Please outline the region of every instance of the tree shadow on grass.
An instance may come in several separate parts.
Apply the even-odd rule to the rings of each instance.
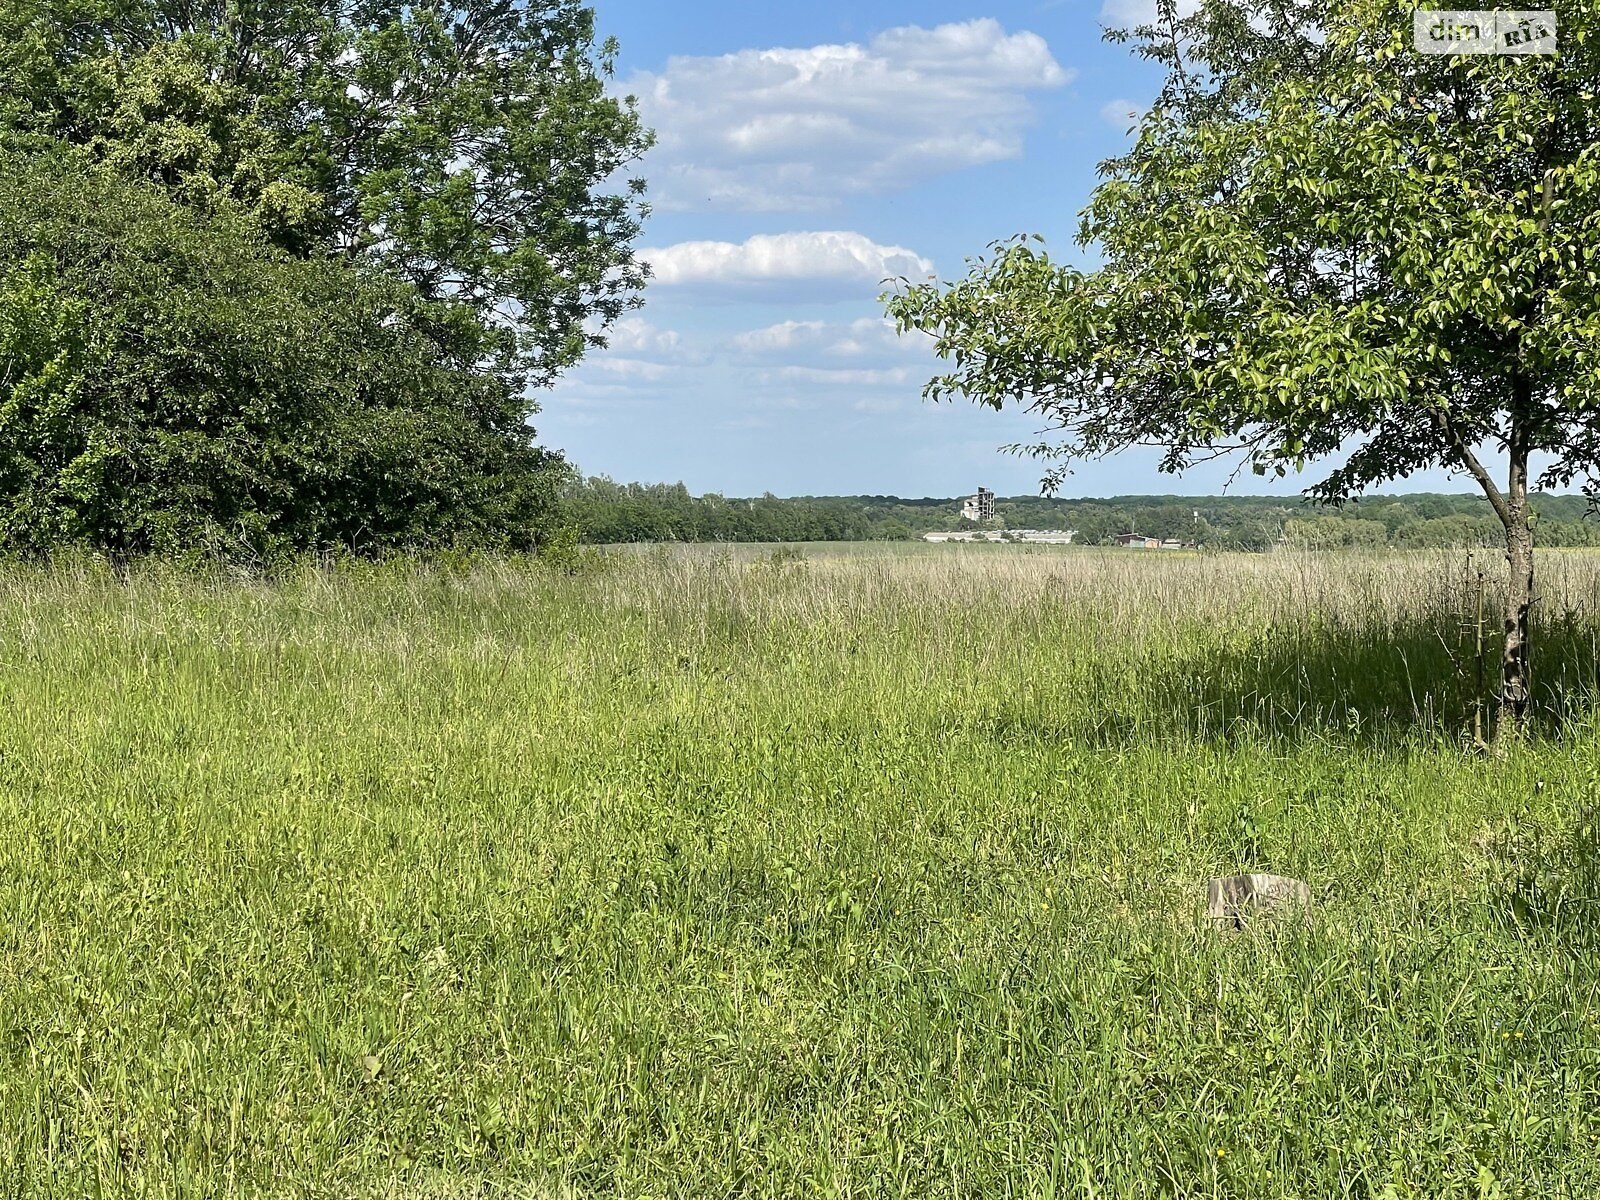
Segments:
[[[1371,744],[1420,735],[1470,743],[1475,736],[1492,737],[1500,662],[1499,636],[1487,638],[1481,663],[1463,630],[1419,620],[1380,630],[1319,625],[1249,629],[1236,638],[1163,646],[1146,652],[1132,639],[1125,654],[1099,655],[1059,705],[1022,705],[1001,697],[972,715],[973,732],[1000,740],[1038,736],[1110,749],[1168,739],[1227,744],[1265,739]],[[1600,706],[1600,626],[1562,620],[1535,631],[1532,734],[1557,738],[1568,723]]]
[[[1584,966],[1591,980],[1600,970],[1600,816],[1593,808],[1580,811],[1571,822],[1555,826],[1524,820],[1503,830],[1487,849],[1492,861],[1487,890],[1490,912],[1502,926],[1515,929],[1520,934],[1548,940]]]

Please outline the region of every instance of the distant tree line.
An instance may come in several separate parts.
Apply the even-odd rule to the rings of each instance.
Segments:
[[[1295,497],[1188,497],[1154,496],[1066,499],[1037,496],[1003,497],[996,501],[995,529],[1074,529],[1080,545],[1111,545],[1118,534],[1134,532],[1161,538],[1197,541],[1208,548],[1257,551],[1283,546],[1315,550],[1346,548],[1470,548],[1502,545],[1504,531],[1482,495],[1425,493],[1374,497],[1338,508],[1321,507]],[[584,541],[599,544],[670,541],[699,542],[767,542],[913,540],[929,532],[976,529],[975,523],[960,517],[961,498],[912,499],[879,495],[734,498],[712,493],[694,497],[683,484],[619,483],[608,478],[571,476],[558,494],[561,519],[576,528]],[[1581,495],[1535,496],[1535,536],[1543,546],[1600,546],[1600,522]]]
[[[583,541],[601,544],[670,541],[703,542],[761,542],[911,540],[929,529],[946,528],[935,508],[946,501],[909,501],[891,497],[810,497],[778,498],[769,493],[757,498],[729,498],[713,492],[693,497],[683,484],[617,483],[605,477],[574,476],[558,494],[562,520],[578,528]]]

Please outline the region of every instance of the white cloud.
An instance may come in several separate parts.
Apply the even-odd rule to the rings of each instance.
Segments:
[[[1033,116],[1027,93],[1064,86],[1074,75],[1056,62],[1043,38],[1028,32],[1010,34],[993,18],[927,28],[911,26],[888,30],[867,43],[745,50],[719,57],[672,57],[661,72],[638,72],[624,84],[661,140],[645,164],[655,203],[666,208],[723,208],[760,211],[812,211],[829,208],[845,196],[886,192],[947,172],[1021,155],[1023,132]]]
[[[795,356],[804,355],[838,361],[922,357],[928,354],[929,339],[920,335],[899,335],[890,320],[869,317],[846,323],[792,320],[737,335],[731,342],[737,351],[751,358],[792,360]]]
[[[651,359],[668,359],[678,357],[680,352],[680,336],[676,331],[660,329],[641,317],[628,317],[616,322],[608,333],[608,348],[611,352]]]
[[[809,344],[814,349],[828,323],[817,321],[800,322],[791,320],[763,328],[742,333],[733,338],[733,346],[743,354],[758,357],[786,356]]]
[[[908,384],[917,376],[907,367],[881,369],[862,368],[858,369],[828,368],[790,365],[773,372],[762,372],[759,378],[761,383],[790,382],[831,386],[876,387],[895,387]]]
[[[1146,109],[1145,105],[1129,100],[1120,98],[1110,101],[1101,107],[1100,112],[1101,118],[1118,131],[1127,132],[1137,127]]]
[[[1101,13],[1101,22],[1109,27],[1131,29],[1154,23],[1157,17],[1156,0],[1104,0]],[[1177,0],[1177,13],[1179,17],[1187,17],[1199,10],[1199,0]]]
[[[788,299],[821,299],[855,295],[872,296],[886,278],[925,278],[934,271],[931,261],[904,247],[879,245],[858,232],[820,231],[753,236],[745,242],[695,241],[640,251],[653,270],[653,288],[688,287],[720,291],[727,300],[748,297],[752,292],[777,291]]]
[[[672,374],[676,368],[668,364],[633,358],[604,355],[594,357],[590,364],[592,369],[620,378],[649,382],[660,382]]]
[[[634,401],[640,394],[636,383],[598,382],[577,372],[557,380],[553,386],[539,397],[540,407],[547,411],[558,408],[564,410],[614,407]]]
[[[629,395],[642,385],[678,386],[690,382],[695,373],[687,368],[705,363],[705,353],[686,343],[676,330],[663,329],[636,315],[618,321],[605,331],[607,346],[591,350],[575,370],[558,382],[551,395],[566,403],[583,403]],[[601,326],[595,322],[588,327],[590,333],[601,333]]]
[[[882,318],[862,318],[851,322],[787,321],[739,334],[729,342],[729,349],[752,366],[746,376],[754,393],[797,389],[820,398],[859,397],[864,390],[875,395],[876,408],[915,396],[935,368],[930,340],[920,335],[898,336],[893,323]]]
[[[864,397],[854,402],[853,407],[857,412],[868,413],[879,413],[901,411],[905,406],[905,401],[899,397]]]

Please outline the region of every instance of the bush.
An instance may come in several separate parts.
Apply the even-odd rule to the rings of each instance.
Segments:
[[[224,205],[205,215],[182,207],[151,186],[122,181],[63,152],[0,159],[0,547],[32,553],[71,543],[123,558],[153,552],[260,562],[294,552],[342,549],[362,554],[441,547],[532,548],[563,468],[558,457],[532,446],[521,399],[502,378],[481,369],[483,329],[421,300],[409,286],[331,259],[293,260],[271,247],[245,215]]]

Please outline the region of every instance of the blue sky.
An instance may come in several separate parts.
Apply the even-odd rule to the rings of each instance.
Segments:
[[[540,440],[563,449],[586,472],[623,480],[683,482],[695,493],[960,495],[982,484],[1006,495],[1038,491],[1041,464],[1002,452],[1005,444],[1033,440],[1037,425],[1022,413],[923,402],[918,394],[937,364],[918,338],[895,338],[876,301],[885,275],[958,277],[966,257],[1018,232],[1043,234],[1056,256],[1077,257],[1072,238],[1101,161],[1127,144],[1128,111],[1149,100],[1160,79],[1126,47],[1104,42],[1102,27],[1136,20],[1143,0],[926,0],[855,5],[826,0],[780,5],[719,0],[595,0],[601,33],[619,38],[618,89],[636,95],[660,142],[641,165],[655,209],[640,243],[656,271],[643,307],[615,331],[611,348],[594,355],[541,399]],[[1153,453],[1080,465],[1063,494],[1215,493],[1230,473],[1215,467],[1176,478],[1156,472]],[[1461,483],[1431,474],[1410,486],[1463,491]],[[1248,475],[1235,491],[1270,490]],[[1311,481],[1290,479],[1275,490],[1294,491]]]

